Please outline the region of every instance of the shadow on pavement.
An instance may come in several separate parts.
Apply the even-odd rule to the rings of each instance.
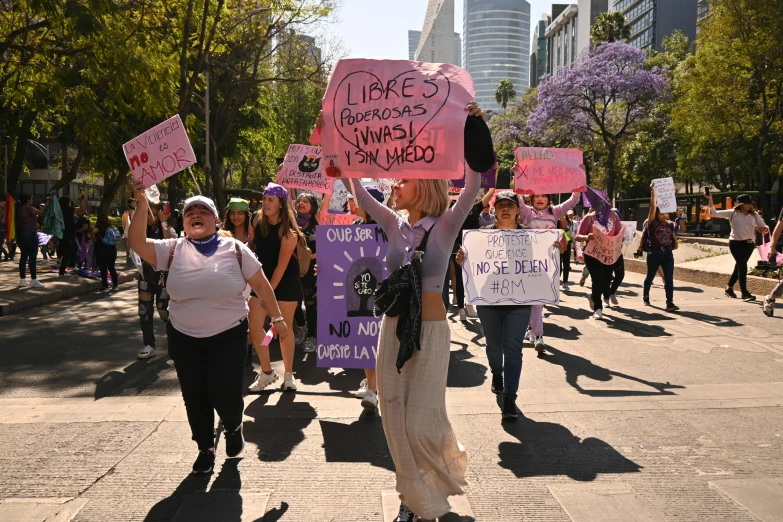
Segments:
[[[363,415],[357,420],[349,424],[323,420],[319,421],[323,435],[325,457],[327,462],[335,462],[368,463],[374,466],[394,471],[394,467],[383,430],[381,418],[377,415]]]
[[[676,314],[682,316],[702,322],[708,323],[714,326],[723,327],[728,327],[743,326],[743,324],[739,323],[732,319],[710,315],[699,312],[679,310]]]
[[[562,425],[548,422],[537,422],[522,415],[515,421],[502,423],[505,431],[519,440],[519,442],[502,442],[498,445],[500,461],[498,465],[513,472],[517,478],[529,477],[563,475],[579,481],[594,481],[599,474],[633,473],[640,472],[643,467],[626,458],[606,442],[595,438],[580,439]]]
[[[144,518],[144,522],[169,522],[173,520],[177,512],[187,497],[192,494],[205,491],[211,478],[211,475],[191,475],[189,474],[168,497],[160,501],[153,506]]]
[[[566,382],[580,393],[594,397],[616,397],[662,395],[675,395],[670,389],[683,389],[685,386],[648,381],[641,378],[625,374],[604,368],[594,364],[589,360],[583,357],[567,353],[551,347],[547,347],[547,352],[540,358],[549,363],[562,366],[566,374]],[[605,382],[612,381],[615,377],[639,383],[654,389],[656,391],[626,390],[612,390],[608,389],[596,390],[587,390],[581,387],[578,382],[579,377],[584,377],[596,381]]]
[[[550,322],[545,322],[544,329],[545,337],[566,340],[578,340],[582,334],[581,334],[580,330],[573,326],[566,328],[556,323]]]
[[[447,380],[447,387],[453,387],[464,388],[481,386],[486,380],[487,366],[467,360],[475,357],[466,349],[454,350],[450,352],[450,356]]]
[[[173,362],[170,367],[167,353],[158,351],[153,359],[137,360],[126,367],[121,371],[111,371],[96,381],[94,396],[95,400],[115,395],[121,395],[124,390],[133,389],[140,391],[155,383],[158,379],[160,373],[173,367]]]
[[[653,319],[641,319],[632,321],[613,315],[604,315],[603,319],[606,323],[608,328],[632,334],[637,337],[668,337],[672,335],[666,332],[664,328],[661,326],[647,322]],[[673,317],[662,316],[663,318],[674,319]],[[645,314],[648,315],[661,315],[659,314]]]
[[[258,446],[258,459],[265,462],[278,462],[286,460],[291,454],[295,447],[303,441],[305,437],[304,430],[316,416],[316,410],[307,402],[294,402],[296,392],[282,392],[276,405],[267,405],[272,392],[264,392],[254,401],[245,408],[245,416],[254,417],[255,421],[244,421],[244,434],[245,440]]]

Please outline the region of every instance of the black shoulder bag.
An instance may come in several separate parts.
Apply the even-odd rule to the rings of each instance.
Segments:
[[[412,261],[398,268],[384,280],[374,292],[374,313],[376,317],[384,314],[390,317],[399,317],[396,330],[397,337],[400,342],[400,347],[396,363],[398,374],[405,362],[412,357],[414,348],[420,350],[420,340],[422,316],[422,259],[425,254],[428,239],[432,226],[425,234],[419,246],[415,248]]]

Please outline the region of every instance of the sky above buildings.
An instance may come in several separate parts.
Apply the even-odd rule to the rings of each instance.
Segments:
[[[339,23],[333,29],[336,35],[342,39],[346,53],[346,57],[382,59],[408,59],[408,30],[422,30],[428,0],[343,0],[343,5],[338,14]],[[528,0],[531,6],[531,39],[533,34],[533,25],[543,14],[551,11],[552,0]],[[462,34],[463,0],[455,0],[455,31]]]

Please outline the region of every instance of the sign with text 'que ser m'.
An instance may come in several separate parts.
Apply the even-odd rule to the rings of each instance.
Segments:
[[[474,97],[475,91],[471,77],[466,71],[453,65],[395,60],[348,59],[339,61],[336,65],[323,100],[324,129],[321,136],[326,175],[332,177],[411,178],[450,179],[463,177],[464,167],[464,128],[467,115],[465,107]]]
[[[374,316],[374,290],[388,275],[385,260],[388,249],[388,239],[380,227],[376,225],[329,226],[322,225],[316,228],[316,239],[318,247],[318,292],[317,367],[362,368],[375,368],[381,318]]]

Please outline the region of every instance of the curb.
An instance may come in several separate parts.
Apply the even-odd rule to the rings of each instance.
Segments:
[[[726,285],[729,275],[715,272],[709,272],[686,268],[682,268],[675,265],[674,276],[675,283],[679,281],[693,283],[705,286],[724,289]],[[765,296],[771,293],[772,289],[778,284],[777,280],[748,275],[747,280],[748,291],[756,294]],[[646,261],[641,261],[624,257],[625,270],[646,275],[647,267]]]
[[[0,317],[5,317],[15,313],[68,299],[93,292],[100,289],[102,285],[101,281],[83,278],[79,278],[78,284],[73,285],[69,285],[63,288],[45,289],[45,293],[28,293],[24,297],[12,302],[0,302]],[[135,269],[131,271],[118,271],[118,275],[119,283],[124,283],[135,280],[137,271]]]

